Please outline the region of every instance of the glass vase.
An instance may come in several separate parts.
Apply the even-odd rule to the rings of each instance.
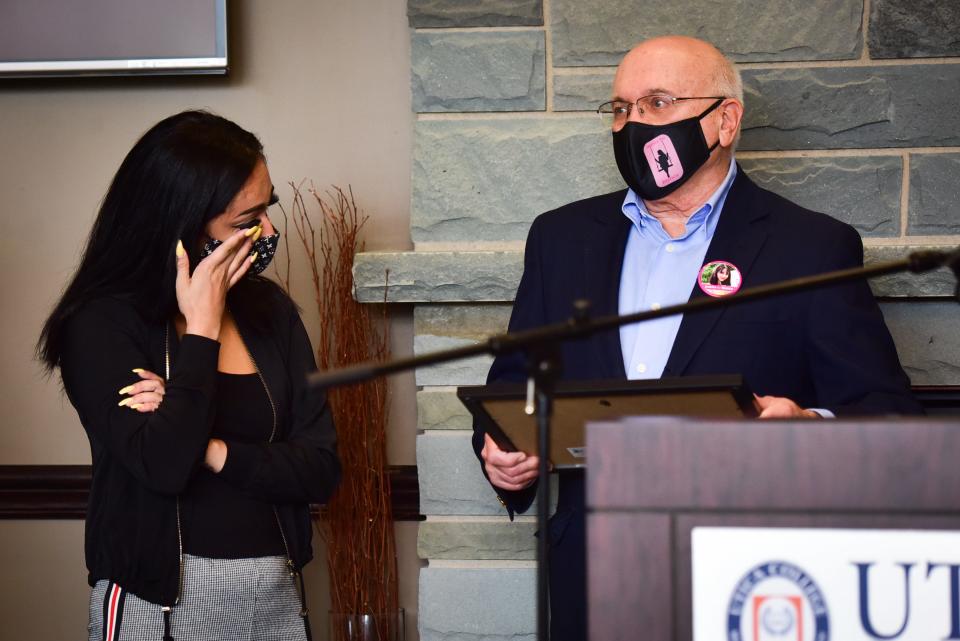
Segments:
[[[395,612],[387,613],[341,613],[330,611],[329,616],[330,634],[329,641],[404,641],[405,637],[404,618],[404,609],[401,608]]]

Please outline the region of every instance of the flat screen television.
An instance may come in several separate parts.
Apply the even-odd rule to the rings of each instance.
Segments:
[[[226,74],[228,69],[226,17],[226,0],[0,0],[0,77],[26,77],[79,75]]]

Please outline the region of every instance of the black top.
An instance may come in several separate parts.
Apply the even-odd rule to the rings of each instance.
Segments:
[[[90,439],[93,475],[86,519],[85,553],[91,586],[101,579],[113,581],[144,600],[163,605],[175,605],[179,593],[181,529],[178,525],[179,496],[185,492],[201,467],[215,415],[219,342],[187,333],[179,341],[172,323],[156,323],[141,314],[125,297],[110,297],[87,302],[67,323],[61,367],[64,387]],[[277,431],[272,443],[228,440],[228,458],[218,477],[240,491],[275,505],[294,566],[299,570],[312,556],[311,539],[313,527],[308,503],[326,503],[340,477],[333,424],[324,395],[306,386],[306,375],[316,369],[313,351],[294,304],[276,287],[274,314],[269,327],[260,330],[246,322],[242,314],[233,314],[239,331],[267,385],[277,413]],[[140,366],[164,376],[169,363],[169,375],[163,402],[155,412],[141,413],[117,405],[117,390],[138,380],[130,370]]]
[[[182,497],[184,551],[195,556],[230,559],[286,555],[276,516],[270,503],[237,488],[203,466],[198,471]],[[269,441],[273,427],[273,412],[259,375],[217,372],[217,388],[211,437],[231,442],[264,443]]]

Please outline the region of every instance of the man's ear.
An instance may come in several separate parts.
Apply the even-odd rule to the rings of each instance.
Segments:
[[[720,146],[727,148],[731,147],[735,142],[740,129],[743,113],[743,104],[737,100],[732,98],[728,98],[717,108],[720,113],[721,122],[719,133],[719,140]]]

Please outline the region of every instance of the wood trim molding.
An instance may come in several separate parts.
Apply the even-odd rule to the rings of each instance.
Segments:
[[[90,466],[82,465],[0,465],[0,519],[65,519],[84,518],[91,475]]]
[[[0,519],[81,519],[85,517],[91,474],[90,465],[0,465]],[[412,521],[423,520],[419,508],[419,492],[417,468],[412,466],[390,466],[389,473],[394,519],[400,521]],[[318,506],[311,506],[315,515],[319,513]]]
[[[960,386],[954,385],[914,385],[911,390],[929,414],[941,414],[960,415]]]

